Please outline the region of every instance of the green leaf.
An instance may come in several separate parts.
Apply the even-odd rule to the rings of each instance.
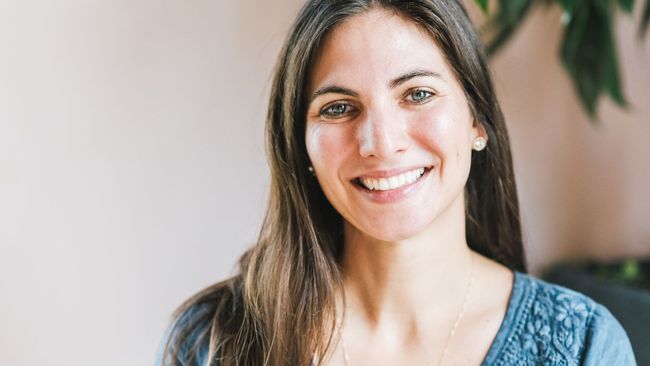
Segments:
[[[486,16],[488,13],[489,0],[475,0],[475,2],[481,9]]]
[[[631,14],[632,14],[634,4],[634,0],[618,0],[618,3],[619,7],[623,9],[626,13]]]
[[[633,280],[639,277],[641,272],[640,266],[638,261],[634,259],[627,259],[623,264],[621,271],[621,277],[626,280]]]
[[[639,37],[644,38],[650,22],[650,0],[646,0],[643,11],[639,28]]]
[[[609,38],[606,43],[606,59],[604,60],[603,81],[603,86],[610,96],[619,106],[624,107],[628,105],[623,94],[619,72],[617,51],[615,43],[615,39],[611,31],[611,26],[608,36]]]
[[[576,0],[555,0],[560,3],[560,4],[564,9],[567,13],[571,14],[576,4]]]
[[[561,48],[561,59],[572,80],[581,102],[593,120],[596,114],[598,100],[602,92],[607,92],[617,104],[625,107],[626,103],[621,89],[616,49],[612,32],[611,20],[612,14],[608,5],[604,0],[584,1],[577,5],[566,29]]]
[[[499,0],[499,15],[502,19],[510,24],[519,23],[523,20],[522,16],[526,11],[532,2],[533,1],[527,0]]]
[[[498,9],[488,22],[486,30],[490,31],[494,34],[487,43],[487,54],[493,55],[509,40],[524,20],[533,2],[532,0],[500,0]]]
[[[584,76],[593,74],[593,70],[589,70],[585,67],[580,67],[581,60],[584,56],[581,49],[586,32],[589,15],[590,8],[583,6],[581,11],[577,11],[571,19],[567,26],[561,48],[561,58],[565,67],[572,79],[580,100],[591,116],[595,115],[595,107],[597,94],[595,86],[593,84],[593,78]],[[593,63],[589,63],[589,66],[593,67]]]

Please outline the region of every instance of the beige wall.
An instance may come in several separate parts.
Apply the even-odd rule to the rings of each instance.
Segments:
[[[301,1],[168,1],[0,0],[0,325],[0,362],[4,365],[150,365],[170,311],[191,293],[230,273],[237,256],[256,238],[269,179],[263,154],[262,125],[269,77],[279,45]],[[495,78],[512,135],[530,261],[534,269],[561,257],[583,255],[610,256],[649,253],[650,170],[646,168],[650,152],[648,41],[637,43],[630,20],[619,19],[619,39],[626,90],[633,108],[627,113],[603,102],[600,128],[589,126],[554,55],[560,31],[557,11],[537,11],[511,45],[494,62]]]

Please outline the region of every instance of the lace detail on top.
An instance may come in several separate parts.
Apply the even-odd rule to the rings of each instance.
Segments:
[[[488,355],[484,361],[482,366],[502,365],[515,366],[542,365],[582,365],[589,347],[607,347],[603,344],[593,344],[594,332],[608,332],[608,329],[593,329],[598,326],[593,318],[604,317],[607,324],[613,327],[617,336],[622,338],[622,349],[611,351],[628,353],[625,357],[616,359],[625,361],[615,365],[635,365],[626,335],[620,325],[605,308],[586,296],[558,285],[553,285],[515,271],[515,280],[506,315]]]

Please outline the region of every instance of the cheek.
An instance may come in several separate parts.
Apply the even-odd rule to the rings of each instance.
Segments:
[[[335,126],[331,126],[316,123],[307,125],[305,140],[307,152],[314,168],[318,168],[337,164],[337,159],[341,157],[345,145],[343,137]]]
[[[441,158],[447,158],[451,150],[455,150],[459,142],[457,124],[455,118],[447,113],[438,109],[434,109],[421,114],[412,126],[412,131],[411,135],[417,140],[419,144],[436,153]]]
[[[444,108],[435,108],[422,114],[413,126],[412,135],[415,136],[419,144],[434,152],[440,160],[443,169],[447,167],[461,168],[468,164],[471,156],[471,119],[468,113],[463,113],[463,109],[453,108]]]
[[[306,130],[306,134],[305,139],[306,149],[310,160],[314,165],[318,160],[321,153],[321,147],[320,138],[321,140],[320,125],[308,124]]]

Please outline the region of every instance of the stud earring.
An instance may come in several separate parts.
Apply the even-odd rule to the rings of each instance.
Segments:
[[[486,146],[487,142],[485,138],[481,137],[477,137],[473,142],[473,148],[475,151],[479,151],[483,150]]]
[[[315,171],[313,167],[314,166],[309,165],[311,166],[308,166],[308,171],[309,171],[311,175],[315,176]]]

